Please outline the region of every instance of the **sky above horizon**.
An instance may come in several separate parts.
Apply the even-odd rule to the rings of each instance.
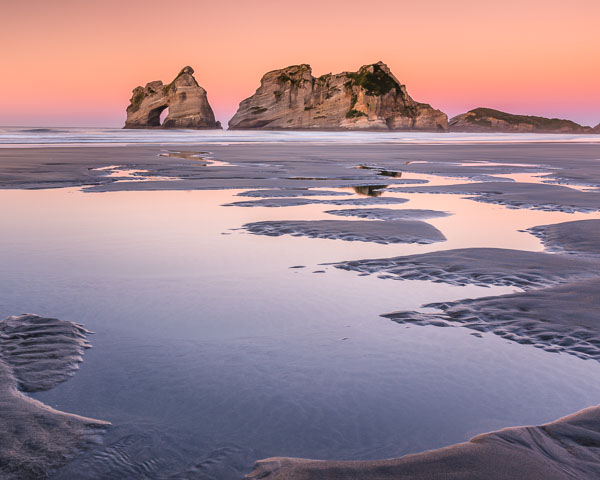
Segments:
[[[600,43],[600,4],[597,0],[443,1],[407,1],[309,0],[284,2],[268,0],[216,2],[181,0],[174,2],[143,0],[89,2],[79,0],[3,0],[0,34],[2,49],[0,126],[123,126],[132,88],[156,79],[169,83],[183,66],[192,65],[197,81],[205,88],[217,119],[226,125],[240,101],[254,93],[264,72],[294,64],[309,63],[315,76],[330,72],[354,71],[363,65],[383,60],[416,100],[428,103],[452,116],[482,105],[514,113],[566,118],[591,126],[600,124],[600,64],[598,50]]]

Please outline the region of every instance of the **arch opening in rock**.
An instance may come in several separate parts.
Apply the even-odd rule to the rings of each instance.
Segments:
[[[161,125],[164,120],[162,113],[168,109],[168,105],[162,105],[153,109],[148,113],[148,117],[147,124],[150,127],[157,127],[161,126]]]
[[[125,128],[182,128],[205,129],[221,129],[221,124],[215,120],[213,111],[208,102],[206,91],[197,82],[193,76],[193,69],[189,67],[184,67],[172,82],[165,85],[162,81],[158,80],[147,83],[145,87],[139,86],[132,91],[131,103],[127,108],[127,116]]]

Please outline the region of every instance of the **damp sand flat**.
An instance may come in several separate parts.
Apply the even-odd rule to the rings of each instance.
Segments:
[[[482,175],[507,174],[534,172],[543,176],[544,181],[584,183],[593,186],[600,186],[600,175],[597,168],[599,146],[594,144],[545,143],[533,144],[500,144],[493,145],[440,145],[332,144],[328,145],[262,144],[225,145],[213,144],[176,146],[145,145],[84,147],[80,146],[58,147],[3,148],[0,152],[0,188],[52,188],[70,186],[87,186],[90,191],[237,188],[298,188],[363,185],[400,185],[411,173],[439,175],[458,178],[475,178]],[[115,165],[127,169],[144,170],[146,176],[175,178],[179,181],[127,182],[109,176],[100,169]],[[381,171],[403,172],[401,177],[380,176]],[[205,165],[204,156],[219,160],[217,165]],[[367,169],[355,168],[366,163],[373,167]],[[182,154],[166,157],[161,154],[178,152]],[[189,152],[196,152],[197,157],[190,157]]]

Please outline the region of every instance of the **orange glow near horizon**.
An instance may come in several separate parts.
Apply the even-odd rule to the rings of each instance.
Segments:
[[[282,2],[269,0],[214,2],[183,0],[174,3],[152,0],[85,2],[75,0],[39,1],[3,2],[0,35],[2,57],[0,125],[71,126],[122,126],[132,89],[153,80],[171,81],[183,66],[192,65],[198,82],[208,91],[209,99],[218,119],[225,125],[241,100],[254,93],[264,72],[298,63],[311,63],[314,75],[349,70],[380,60],[386,62],[416,100],[432,104],[451,116],[482,105],[511,112],[567,118],[589,125],[600,124],[600,66],[598,50],[600,43],[600,2],[593,0],[558,1],[554,0],[506,0],[502,2],[464,0],[411,2],[383,0],[369,4],[363,0]]]

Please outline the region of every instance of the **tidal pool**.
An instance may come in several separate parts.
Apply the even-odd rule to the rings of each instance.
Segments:
[[[600,364],[563,354],[552,354],[486,333],[480,338],[467,329],[399,325],[379,315],[396,310],[417,310],[426,303],[515,292],[509,287],[460,287],[423,281],[387,281],[321,264],[346,260],[385,257],[464,247],[499,247],[541,251],[539,239],[519,230],[561,221],[599,217],[595,215],[507,209],[503,206],[476,202],[453,195],[383,192],[410,201],[385,208],[444,210],[454,215],[426,220],[445,234],[448,241],[430,245],[404,244],[385,245],[301,237],[252,235],[239,227],[256,221],[337,219],[323,212],[334,207],[322,203],[278,208],[245,208],[221,206],[244,199],[236,190],[85,193],[73,188],[50,190],[0,190],[0,220],[4,228],[0,240],[0,317],[27,312],[78,322],[95,332],[79,372],[72,379],[49,391],[32,395],[56,409],[113,422],[100,448],[85,453],[58,472],[54,478],[124,478],[135,475],[151,478],[178,478],[187,471],[199,478],[242,478],[256,459],[278,455],[326,459],[369,459],[394,457],[463,441],[479,433],[513,425],[544,423],[599,402],[600,396]]]

